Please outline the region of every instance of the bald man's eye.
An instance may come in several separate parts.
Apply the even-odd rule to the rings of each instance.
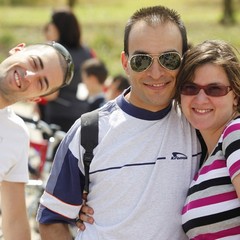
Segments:
[[[36,71],[38,68],[37,59],[32,56],[31,59],[31,64],[34,70]]]
[[[37,56],[31,56],[31,61],[32,59],[31,63],[32,61],[32,67],[33,65],[34,70],[39,70],[44,68],[42,60]]]
[[[47,91],[49,87],[49,84],[47,79],[45,78],[39,78],[39,82],[41,87],[41,90],[46,90]]]
[[[44,84],[42,79],[40,77],[39,80],[38,80],[40,85],[40,89],[43,90],[44,88]]]

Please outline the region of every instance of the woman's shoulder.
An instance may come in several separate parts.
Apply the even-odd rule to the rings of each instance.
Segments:
[[[240,135],[240,116],[238,116],[235,118],[230,122],[229,123],[225,128],[223,132],[223,138],[225,138],[230,135],[234,134],[234,135],[238,134],[236,135]]]
[[[225,130],[229,128],[232,128],[234,126],[235,129],[240,129],[240,115],[236,117],[228,123],[225,129]]]
[[[96,57],[96,53],[95,53],[94,49],[93,49],[90,47],[86,45],[82,45],[77,48],[73,49],[69,49],[70,54],[74,55],[78,55],[80,54],[81,56]]]

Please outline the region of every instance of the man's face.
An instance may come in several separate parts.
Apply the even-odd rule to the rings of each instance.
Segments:
[[[36,45],[36,46],[29,48],[23,48],[22,50],[16,51],[10,56],[6,59],[0,64],[0,96],[1,102],[7,103],[7,105],[23,100],[33,99],[40,96],[45,94],[58,87],[63,84],[64,74],[60,62],[59,57],[55,49],[50,46],[44,46],[44,47]]]
[[[153,27],[146,24],[146,23],[142,21],[135,24],[132,29],[129,36],[129,58],[122,52],[122,64],[125,71],[129,78],[132,88],[130,93],[127,97],[130,102],[137,107],[152,111],[154,112],[163,109],[169,105],[170,101],[174,94],[177,73],[179,69],[173,70],[168,70],[162,67],[155,58],[150,68],[142,72],[136,72],[132,70],[129,61],[132,55],[142,53],[146,53],[150,55],[158,55],[165,52],[174,51],[178,52],[182,57],[182,39],[180,31],[177,26],[172,23],[159,24]]]

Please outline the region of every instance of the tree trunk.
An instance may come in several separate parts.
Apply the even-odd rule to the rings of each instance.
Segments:
[[[68,0],[68,6],[71,8],[73,8],[76,2],[76,0]]]
[[[223,0],[223,16],[220,22],[222,24],[227,25],[231,25],[235,23],[236,21],[234,16],[233,5],[233,0]]]

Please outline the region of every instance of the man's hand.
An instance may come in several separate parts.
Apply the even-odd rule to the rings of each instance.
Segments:
[[[79,213],[79,217],[76,221],[76,224],[78,228],[82,231],[83,231],[87,228],[86,227],[84,223],[85,222],[90,223],[88,224],[93,224],[94,222],[94,220],[92,216],[89,216],[94,214],[94,210],[90,207],[87,205],[83,205]]]

